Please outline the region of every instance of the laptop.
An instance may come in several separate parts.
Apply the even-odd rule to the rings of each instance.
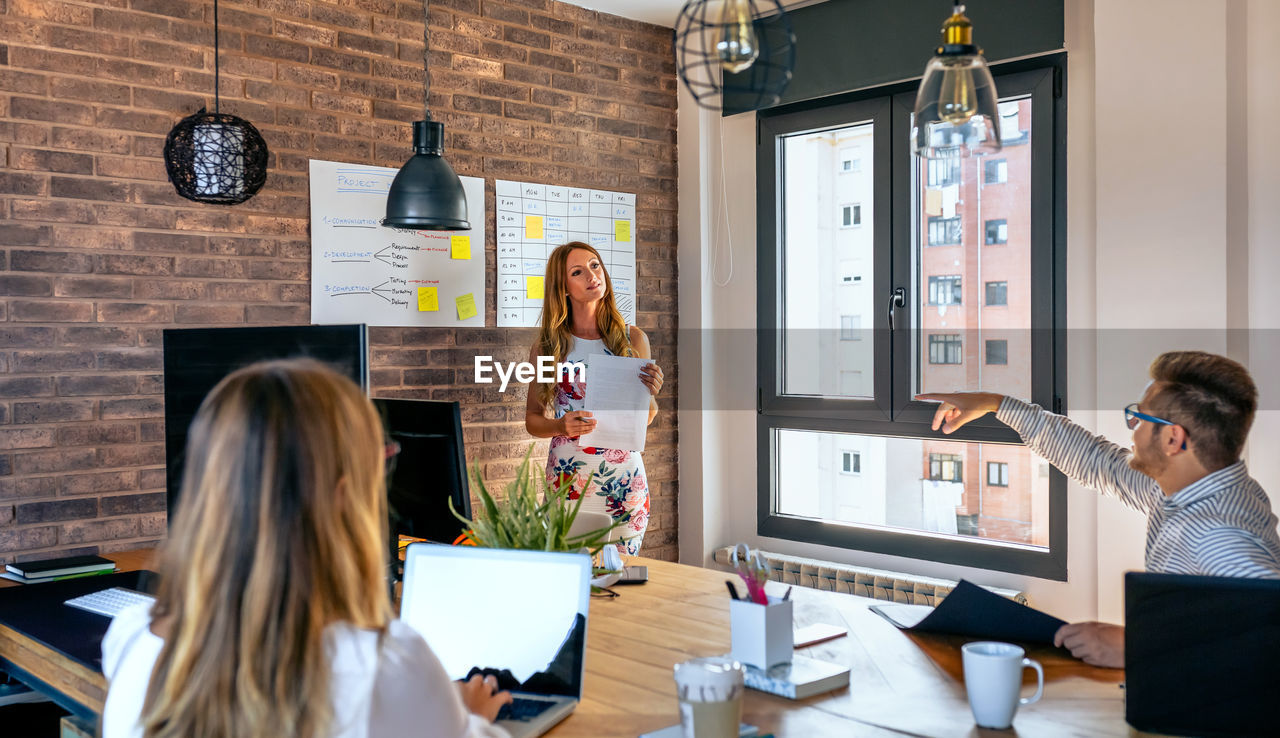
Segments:
[[[1275,702],[1280,693],[1280,581],[1269,580],[1130,572],[1125,576],[1125,601],[1126,721],[1140,730],[1183,736],[1276,736]]]
[[[590,596],[591,558],[585,554],[511,550],[415,543],[407,548],[400,618],[423,636],[452,679],[464,680],[476,673],[497,676],[500,688],[512,691],[515,702],[500,711],[497,722],[515,738],[539,737],[570,714],[581,699],[585,661],[586,628]]]

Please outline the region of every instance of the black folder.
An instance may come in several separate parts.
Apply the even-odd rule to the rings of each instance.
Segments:
[[[869,608],[903,630],[952,634],[985,639],[1052,645],[1055,632],[1067,622],[991,592],[966,580],[962,580],[936,607],[898,604],[873,605]]]

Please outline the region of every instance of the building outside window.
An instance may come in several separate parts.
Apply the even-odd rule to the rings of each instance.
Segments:
[[[861,474],[861,455],[858,451],[843,450],[841,453],[841,473],[846,474]]]
[[[985,340],[986,358],[986,364],[991,365],[1008,365],[1008,340]]]
[[[989,245],[1007,244],[1007,219],[986,220],[985,227],[985,243]]]
[[[841,227],[850,227],[862,225],[861,204],[848,204],[841,207]]]
[[[1009,487],[1009,464],[1002,462],[987,462],[987,484],[991,486]]]
[[[929,458],[929,479],[935,481],[963,482],[963,457],[955,454],[930,453]]]
[[[984,161],[984,184],[990,185],[1006,183],[1008,175],[1008,162],[1004,159]]]
[[[928,338],[928,358],[930,364],[961,364],[963,356],[961,334],[931,334]]]
[[[1007,297],[1008,285],[1007,281],[991,281],[985,283],[985,305],[990,306],[1002,306],[1007,305]]]
[[[862,168],[861,163],[861,158],[852,154],[849,150],[841,153],[840,170],[841,173],[860,173]]]
[[[929,300],[929,305],[950,305],[962,303],[961,275],[951,276],[932,276],[928,278]]]
[[[960,216],[950,218],[936,217],[930,217],[928,221],[928,245],[933,246],[960,244],[962,239],[962,222]]]

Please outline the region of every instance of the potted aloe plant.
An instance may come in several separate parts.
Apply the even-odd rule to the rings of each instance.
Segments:
[[[593,556],[597,555],[609,541],[611,532],[627,522],[629,514],[602,528],[575,535],[569,533],[582,505],[582,497],[570,500],[573,478],[565,479],[558,487],[543,481],[543,475],[530,460],[535,445],[531,444],[518,470],[516,479],[506,486],[505,500],[495,500],[481,476],[478,463],[473,464],[471,474],[474,489],[480,501],[480,509],[473,519],[468,519],[449,506],[455,516],[470,527],[456,542],[484,547],[573,552],[585,550]]]

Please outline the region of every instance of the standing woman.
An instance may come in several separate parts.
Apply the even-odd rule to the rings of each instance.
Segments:
[[[589,436],[597,421],[585,409],[586,383],[561,376],[555,384],[530,385],[526,409],[526,429],[536,437],[552,439],[546,469],[548,483],[557,486],[566,480],[573,480],[570,499],[584,498],[581,509],[608,512],[615,520],[629,513],[631,517],[621,531],[620,552],[637,555],[649,518],[649,492],[640,452],[592,447]],[[540,332],[530,352],[530,363],[540,356],[553,356],[557,362],[587,362],[591,353],[651,359],[649,339],[637,326],[627,326],[616,305],[612,285],[599,252],[584,242],[571,242],[557,247],[548,257]],[[643,366],[638,378],[651,392],[647,423],[651,423],[657,412],[656,397],[663,383],[663,372],[651,361]]]
[[[459,738],[508,735],[490,722],[510,693],[494,693],[495,681],[452,682],[421,636],[392,616],[385,578],[386,527],[383,432],[373,406],[354,383],[314,361],[294,360],[256,364],[229,375],[206,398],[192,424],[179,510],[159,557],[160,588],[155,605],[127,608],[114,619],[103,641],[103,670],[110,684],[102,719],[103,738],[271,736],[285,738],[397,738],[405,735]]]

